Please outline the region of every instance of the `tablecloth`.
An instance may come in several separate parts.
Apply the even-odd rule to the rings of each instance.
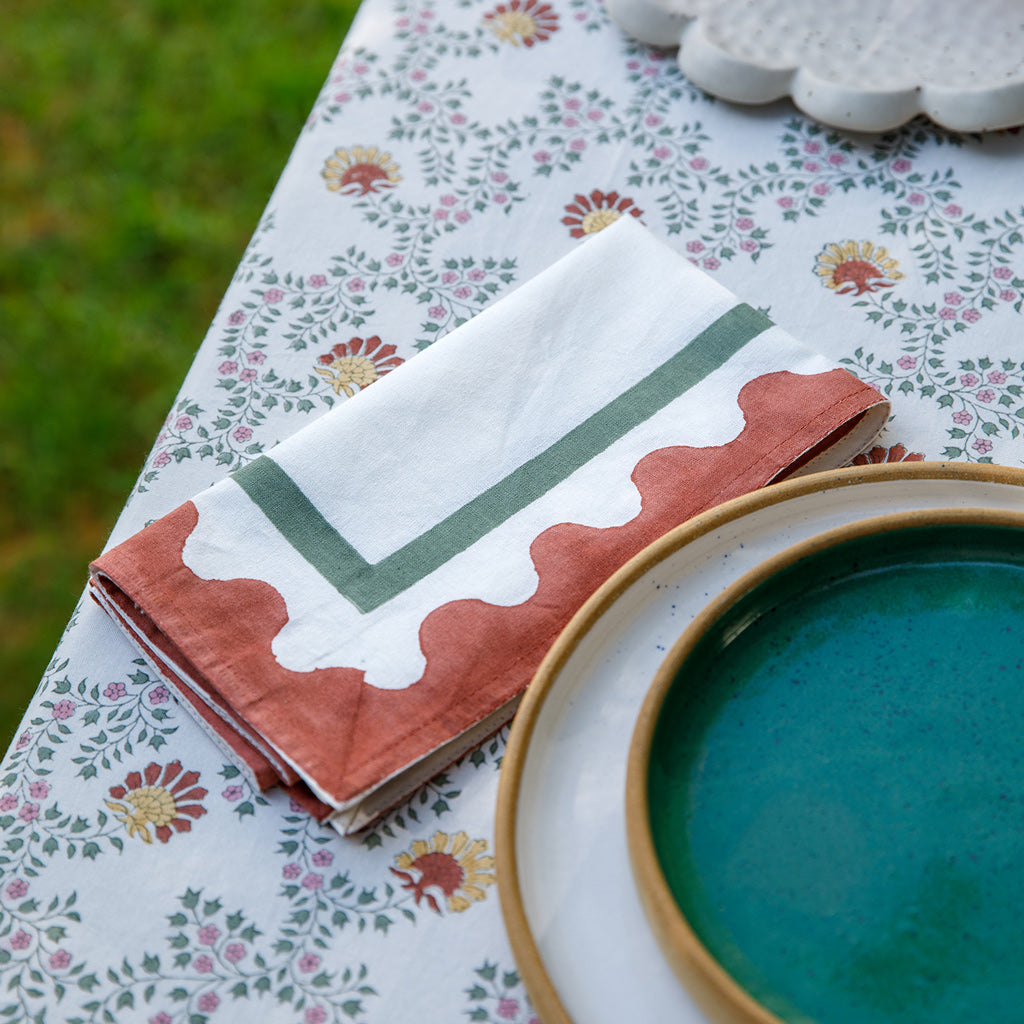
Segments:
[[[670,57],[625,38],[596,0],[365,0],[110,539],[115,544],[354,394],[619,217],[635,217],[784,328],[890,395],[894,416],[869,459],[1022,462],[1022,138],[1015,131],[958,136],[920,121],[881,136],[855,136],[818,125],[786,102],[746,109],[711,100],[684,79]],[[0,1021],[70,1021],[531,1021],[534,1015],[505,937],[494,882],[494,800],[506,731],[472,752],[361,837],[344,839],[277,794],[257,795],[189,718],[100,610],[83,600],[68,627],[0,771]],[[623,339],[622,359],[645,344],[641,336]]]

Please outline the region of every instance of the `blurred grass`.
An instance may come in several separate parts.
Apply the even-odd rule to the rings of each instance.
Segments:
[[[348,29],[359,0],[199,0],[184,5],[170,0],[6,0],[0,7],[0,652],[0,750],[5,750],[83,588],[88,562],[104,544]]]

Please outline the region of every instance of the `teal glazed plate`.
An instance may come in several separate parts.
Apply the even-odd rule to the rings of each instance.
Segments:
[[[725,589],[692,623],[665,659],[641,709],[628,758],[626,818],[632,864],[642,903],[666,957],[709,1017],[728,1024],[957,1024],[1024,1020],[1024,513],[967,508],[911,512],[865,519],[812,537],[772,557]]]

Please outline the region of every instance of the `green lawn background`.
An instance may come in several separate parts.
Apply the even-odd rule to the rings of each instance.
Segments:
[[[359,0],[197,0],[185,4],[172,0],[6,0],[0,7],[0,750],[6,748],[82,591],[89,560],[102,549],[342,42]]]

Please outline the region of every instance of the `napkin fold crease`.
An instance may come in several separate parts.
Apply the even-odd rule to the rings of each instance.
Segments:
[[[349,833],[368,824],[505,723],[557,634],[600,583],[650,542],[697,513],[785,476],[843,465],[872,442],[888,416],[888,403],[878,392],[796,341],[628,218],[608,227],[516,291],[239,471],[99,557],[91,566],[90,593],[149,659],[211,736],[261,789],[280,783],[308,810]]]

